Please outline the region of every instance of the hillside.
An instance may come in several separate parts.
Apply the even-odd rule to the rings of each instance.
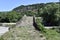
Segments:
[[[56,17],[56,19],[58,21],[60,20],[59,18],[60,18],[60,2],[40,3],[39,4],[32,4],[32,5],[22,5],[12,9],[14,9],[8,12],[0,12],[0,23],[4,23],[7,22],[7,23],[16,22],[19,21],[23,17],[23,15],[32,16],[35,15],[35,16],[42,17],[44,19],[44,21],[48,21],[47,19],[49,19],[49,23],[50,23],[50,19],[53,19],[54,18],[54,20],[55,20],[54,16]],[[54,16],[52,16],[53,14]],[[3,16],[5,16],[3,17]],[[49,18],[51,18],[49,19]],[[46,15],[47,15],[47,16]],[[51,15],[51,16],[50,15]],[[44,17],[45,17],[45,18]],[[48,17],[48,18],[47,17]],[[53,17],[53,18],[52,18]],[[47,18],[47,19],[46,18]],[[53,22],[53,21],[52,21]],[[47,23],[47,22],[46,23]],[[53,23],[54,24],[54,23]]]
[[[37,12],[39,8],[39,10],[42,8],[46,7],[48,5],[59,4],[60,4],[60,2],[51,2],[49,3],[41,3],[29,5],[22,5],[17,7],[13,9],[13,11],[20,12],[25,12],[30,11]]]

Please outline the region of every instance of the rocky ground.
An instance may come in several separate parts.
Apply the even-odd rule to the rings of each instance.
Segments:
[[[6,33],[2,36],[4,39],[5,40],[45,40],[45,36],[44,38],[43,34],[36,30],[35,29],[33,26],[28,26],[26,27],[16,27],[12,29],[8,32]]]

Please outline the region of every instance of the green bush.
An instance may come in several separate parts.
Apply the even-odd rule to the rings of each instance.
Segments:
[[[3,37],[0,37],[0,40],[4,40]]]
[[[56,30],[48,29],[47,28],[46,33],[42,33],[45,35],[46,39],[47,40],[59,40],[60,38],[60,33],[56,32]]]
[[[42,24],[42,23],[39,18],[36,19],[37,27],[42,31],[40,32],[45,32],[45,29],[43,25]]]
[[[20,20],[22,18],[22,14],[20,13],[18,13],[14,11],[8,11],[10,12],[2,13],[4,12],[0,13],[0,22],[3,23],[7,22],[8,23],[12,22],[16,22]]]

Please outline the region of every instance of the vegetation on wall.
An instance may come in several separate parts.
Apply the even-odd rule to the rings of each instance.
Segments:
[[[41,32],[46,32],[43,24],[42,24],[40,19],[38,18],[37,17],[36,22],[37,26]]]

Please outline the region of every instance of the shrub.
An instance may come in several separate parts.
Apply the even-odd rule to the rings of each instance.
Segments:
[[[3,37],[0,37],[0,40],[4,40]]]
[[[45,29],[41,22],[39,18],[36,19],[37,27],[42,31],[40,32],[45,32]]]

